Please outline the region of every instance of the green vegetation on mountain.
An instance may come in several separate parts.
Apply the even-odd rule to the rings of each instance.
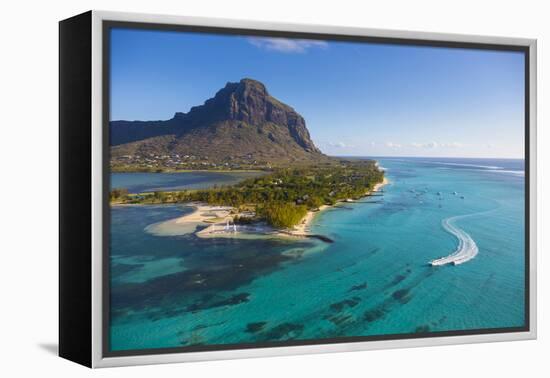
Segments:
[[[194,107],[187,113],[176,113],[173,118],[165,121],[111,121],[110,126],[111,164],[112,171],[154,171],[196,169],[223,170],[246,169],[268,169],[272,167],[323,162],[331,160],[317,148],[311,139],[303,117],[292,108],[271,96],[263,84],[251,79],[243,79],[236,83],[229,83],[201,106]]]

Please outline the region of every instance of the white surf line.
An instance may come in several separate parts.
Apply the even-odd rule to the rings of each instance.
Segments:
[[[439,266],[449,264],[458,265],[466,262],[474,258],[479,252],[477,245],[468,233],[453,224],[455,220],[469,216],[474,215],[473,213],[468,215],[458,216],[447,218],[442,221],[442,225],[445,230],[455,236],[459,242],[457,249],[451,254],[445,257],[433,260],[429,263],[433,266]]]
[[[489,170],[499,170],[504,169],[503,167],[486,165],[483,165],[464,163],[442,162],[438,161],[420,161],[423,163],[434,164],[438,164],[452,166],[462,167],[466,167],[481,168]]]

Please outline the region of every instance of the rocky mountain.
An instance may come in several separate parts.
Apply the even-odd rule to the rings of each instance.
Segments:
[[[328,159],[313,143],[303,117],[292,108],[271,96],[263,84],[251,79],[243,79],[236,83],[228,83],[211,98],[202,105],[194,107],[187,113],[176,113],[172,119],[161,121],[111,121],[110,128],[111,155],[114,160],[138,156],[181,156],[214,163],[243,163],[265,164],[291,162],[310,162]]]

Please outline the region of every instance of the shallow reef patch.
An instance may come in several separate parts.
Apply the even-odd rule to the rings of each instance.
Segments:
[[[356,306],[360,303],[361,299],[361,298],[357,297],[353,297],[353,298],[343,300],[339,302],[334,303],[330,305],[330,309],[334,311],[340,312],[341,311],[345,308],[347,307],[352,308]]]
[[[328,320],[336,326],[340,326],[345,323],[349,322],[353,318],[352,315],[346,314],[343,315],[339,314],[338,315],[328,316],[324,318]]]
[[[367,289],[368,286],[367,282],[365,282],[360,284],[354,285],[347,291],[349,292],[358,291],[362,290]]]
[[[245,330],[248,333],[256,333],[262,331],[267,323],[266,321],[262,321],[258,322],[248,323]]]
[[[367,322],[373,322],[381,318],[386,314],[386,310],[382,307],[378,308],[376,308],[369,310],[365,311],[364,316],[363,314],[364,318]]]
[[[425,333],[430,332],[430,326],[428,325],[422,325],[415,328],[414,333]]]
[[[203,296],[200,300],[192,304],[186,308],[186,311],[195,312],[201,310],[209,309],[219,307],[228,306],[232,306],[247,302],[249,301],[250,293],[241,293],[235,294],[230,297],[224,297],[217,295],[207,295]]]
[[[410,301],[411,298],[409,289],[401,289],[392,293],[392,298],[396,300],[402,304],[405,304]]]
[[[267,340],[291,340],[296,338],[300,336],[305,328],[303,324],[296,323],[292,323],[288,322],[289,323],[283,323],[271,329],[264,334],[264,338]]]

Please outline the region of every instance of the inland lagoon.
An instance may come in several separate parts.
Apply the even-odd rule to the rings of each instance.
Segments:
[[[200,225],[192,232],[174,235],[161,235],[150,232],[149,226],[179,218],[194,211],[193,207],[182,204],[130,205],[111,205],[110,259],[111,306],[110,321],[110,346],[113,351],[205,345],[277,342],[358,336],[387,335],[516,327],[524,326],[525,260],[525,197],[523,160],[502,159],[394,158],[375,158],[390,182],[374,195],[333,206],[315,214],[309,226],[311,233],[327,236],[333,243],[311,238],[201,238],[195,233],[206,226]],[[232,184],[245,178],[228,174],[196,177],[197,173],[184,172],[166,177],[156,173],[138,174],[111,173],[111,181],[128,187],[130,192],[200,188]]]
[[[131,193],[144,193],[158,191],[200,189],[218,186],[235,184],[247,178],[260,176],[264,173],[260,171],[226,172],[207,171],[190,171],[186,172],[159,173],[141,172],[129,172],[111,173],[110,189],[124,187]]]

